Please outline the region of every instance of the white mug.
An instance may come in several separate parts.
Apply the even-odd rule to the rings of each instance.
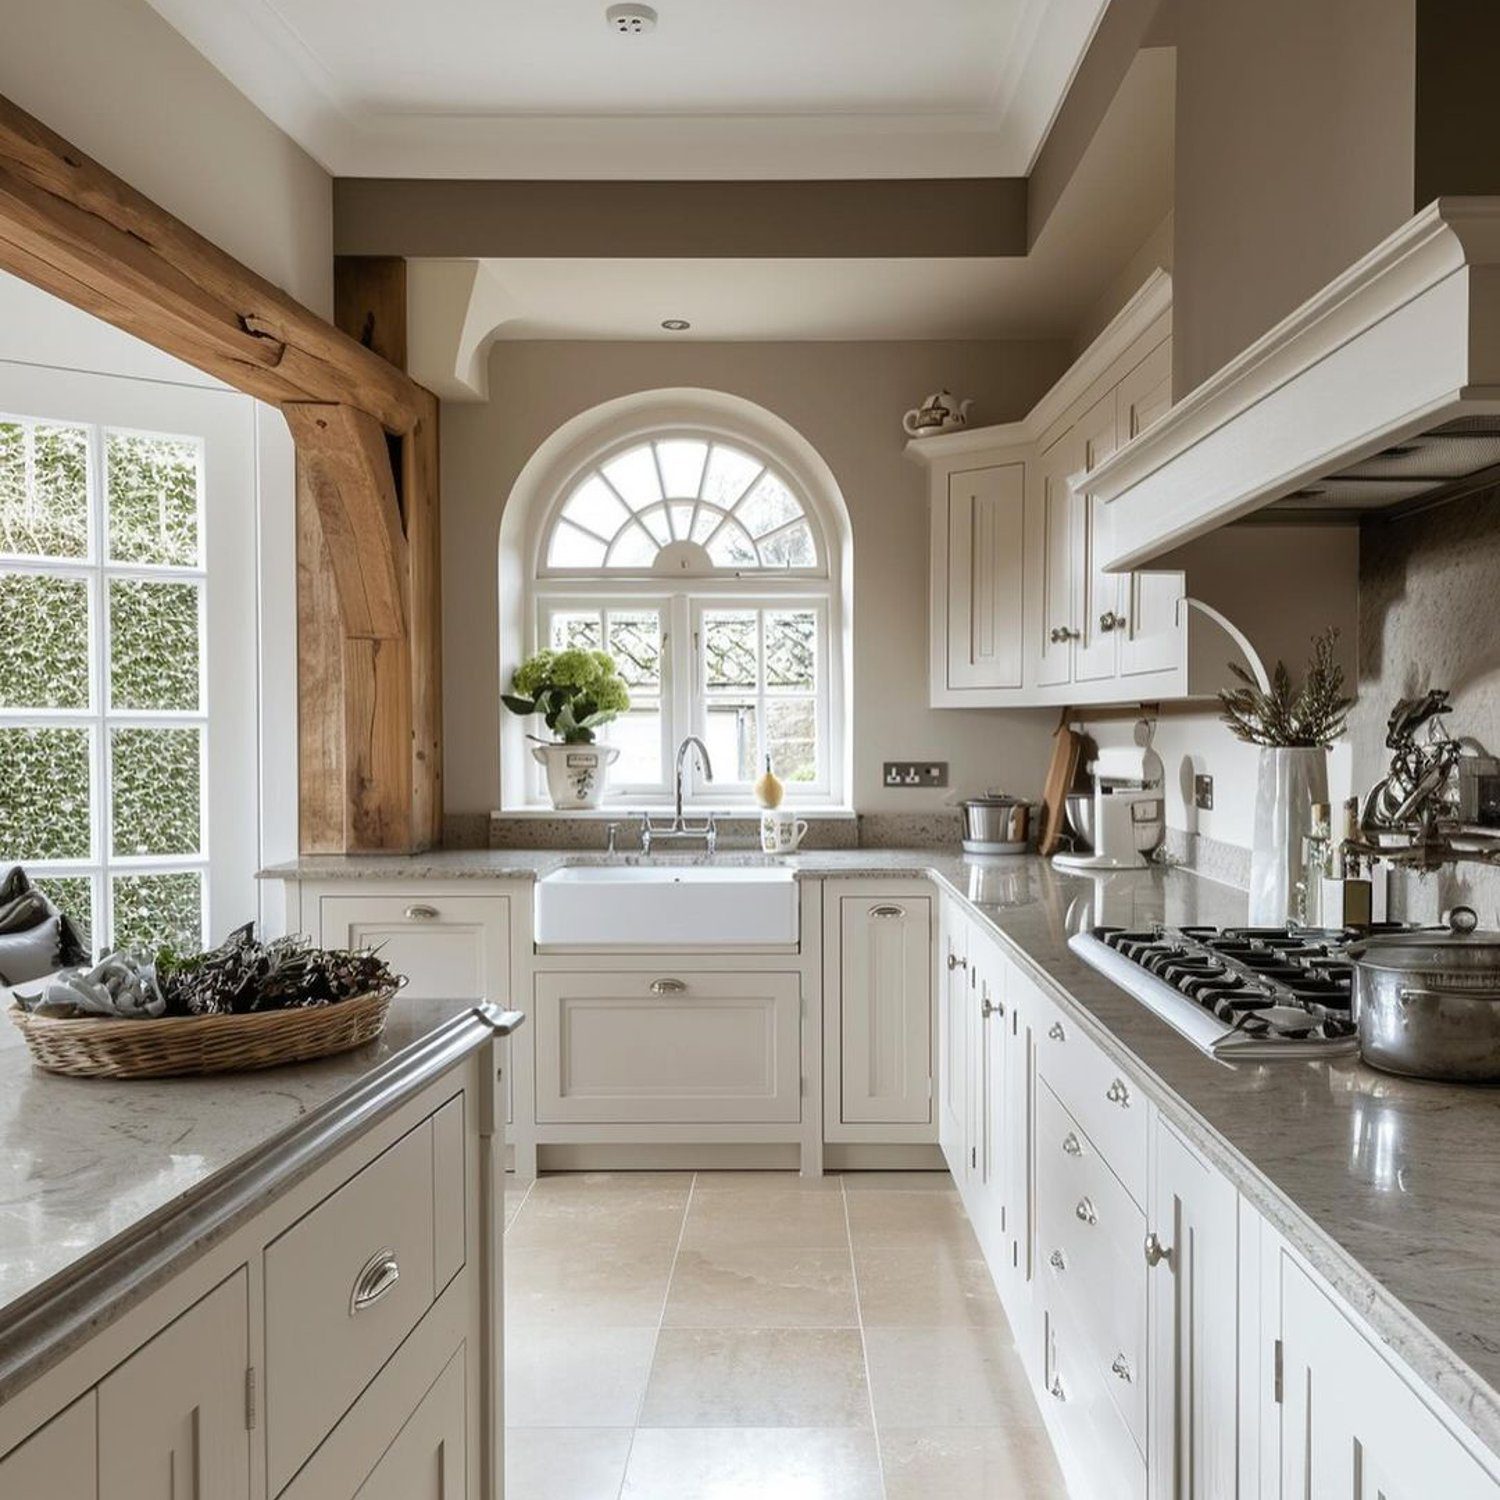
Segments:
[[[774,854],[795,853],[808,829],[806,820],[798,819],[794,813],[785,811],[764,811],[761,817],[761,844],[764,852]]]

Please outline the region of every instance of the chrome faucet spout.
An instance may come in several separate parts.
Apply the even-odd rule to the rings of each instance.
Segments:
[[[681,827],[683,816],[683,780],[685,761],[690,750],[694,750],[706,780],[713,781],[713,775],[708,748],[702,739],[695,735],[689,735],[681,743],[677,751],[675,773],[675,813],[677,824]]]

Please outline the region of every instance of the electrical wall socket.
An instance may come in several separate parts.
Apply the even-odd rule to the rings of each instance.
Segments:
[[[1212,775],[1200,774],[1194,776],[1194,806],[1200,810],[1212,810],[1214,806],[1214,781]]]
[[[892,788],[942,788],[948,785],[948,763],[941,761],[924,761],[920,762],[883,762],[883,785]]]

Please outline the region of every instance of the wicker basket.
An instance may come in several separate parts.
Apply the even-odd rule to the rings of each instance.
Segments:
[[[37,1065],[52,1072],[82,1077],[145,1078],[257,1070],[323,1057],[355,1048],[380,1035],[395,991],[389,988],[323,1006],[249,1013],[145,1019],[61,1018],[33,1015],[14,1005],[10,1012]]]

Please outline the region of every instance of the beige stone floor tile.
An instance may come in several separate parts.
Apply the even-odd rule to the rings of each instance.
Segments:
[[[639,1423],[648,1427],[867,1427],[871,1421],[859,1330],[787,1329],[732,1330],[662,1329]]]
[[[1041,1421],[1019,1357],[1004,1330],[955,1328],[866,1328],[864,1335],[876,1422],[879,1427],[1002,1427],[1014,1424],[1031,1425]]]
[[[855,1246],[854,1259],[861,1319],[865,1326],[971,1326],[1004,1329],[1009,1341],[1008,1324],[986,1264],[981,1257],[968,1255],[948,1244],[939,1245]]]
[[[780,1500],[882,1500],[879,1461],[873,1434],[868,1430],[720,1428],[668,1429],[643,1428],[637,1432],[627,1468],[623,1500]]]
[[[1003,1428],[923,1429],[880,1428],[879,1443],[884,1469],[886,1500],[938,1500],[938,1496],[966,1500],[1069,1500],[1045,1429],[1038,1424]]]
[[[522,1323],[509,1326],[505,1333],[506,1422],[522,1427],[630,1427],[635,1423],[649,1374],[657,1337],[656,1328],[569,1327],[535,1326]]]
[[[604,1250],[632,1245],[676,1244],[680,1235],[689,1197],[687,1190],[616,1190],[594,1193],[568,1191],[532,1193],[511,1226],[507,1238],[507,1247],[539,1246]]]
[[[631,1429],[540,1428],[506,1428],[506,1500],[617,1500],[632,1440]]]
[[[541,1195],[576,1194],[591,1196],[621,1192],[640,1193],[674,1192],[685,1194],[692,1188],[695,1173],[689,1172],[620,1171],[616,1172],[567,1172],[542,1175],[536,1179],[534,1191]]]
[[[579,1248],[533,1247],[512,1248],[507,1243],[504,1266],[507,1324],[524,1325],[654,1327],[660,1322],[675,1252],[675,1245]]]
[[[840,1179],[846,1192],[885,1191],[956,1193],[954,1181],[948,1171],[850,1171],[842,1174]]]
[[[689,1206],[682,1242],[684,1248],[700,1249],[725,1246],[743,1248],[830,1249],[846,1248],[849,1243],[843,1194],[766,1189],[752,1193],[721,1192],[695,1192]]]
[[[837,1193],[841,1191],[841,1179],[833,1174],[817,1177],[803,1177],[793,1170],[779,1171],[702,1171],[696,1174],[695,1193],[735,1192],[750,1195],[766,1192]]]
[[[850,1238],[856,1247],[949,1244],[969,1255],[978,1256],[981,1250],[958,1197],[939,1194],[871,1189],[846,1194]]]
[[[711,1328],[856,1327],[858,1323],[852,1270],[847,1250],[785,1250],[723,1247],[681,1251],[673,1272],[664,1321],[664,1326]]]

